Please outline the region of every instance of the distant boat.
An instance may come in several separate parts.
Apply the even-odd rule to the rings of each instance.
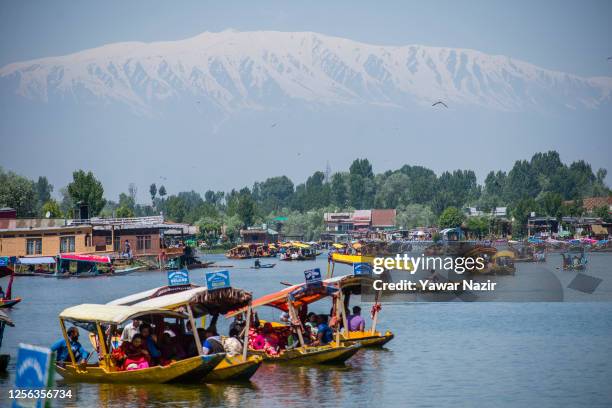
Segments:
[[[251,269],[271,268],[274,268],[276,264],[274,263],[270,263],[272,264],[262,264],[258,266],[257,265],[251,266]]]

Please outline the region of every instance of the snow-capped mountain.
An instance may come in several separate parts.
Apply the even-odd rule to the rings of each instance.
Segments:
[[[64,56],[46,58],[10,64],[0,69],[0,88],[4,94],[17,95],[31,100],[48,102],[71,101],[80,104],[123,104],[140,113],[152,113],[160,104],[187,101],[226,112],[242,109],[272,109],[294,103],[305,103],[314,106],[375,104],[379,106],[406,107],[415,103],[428,106],[438,100],[444,100],[450,107],[476,105],[498,110],[517,111],[532,109],[594,109],[611,104],[612,77],[587,78],[545,69],[504,56],[490,55],[472,50],[411,45],[401,46],[380,46],[308,32],[244,32],[226,31],[218,33],[205,33],[186,40],[148,43],[132,42],[110,44]]]

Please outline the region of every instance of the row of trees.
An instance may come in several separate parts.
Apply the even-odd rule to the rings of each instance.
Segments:
[[[217,237],[225,224],[229,236],[235,235],[240,227],[258,222],[271,222],[278,216],[285,216],[284,227],[289,232],[314,237],[323,229],[322,213],[328,211],[375,208],[397,208],[397,223],[404,228],[425,225],[456,226],[458,221],[463,222],[461,208],[472,205],[486,212],[498,206],[508,206],[519,232],[531,212],[556,217],[582,214],[581,199],[590,196],[608,196],[611,190],[605,185],[606,169],[594,172],[589,164],[581,160],[565,165],[556,151],[535,154],[531,159],[516,161],[510,172],[492,171],[486,176],[483,185],[479,185],[475,173],[471,170],[445,171],[439,177],[430,169],[420,166],[405,165],[399,169],[375,174],[368,159],[356,159],[346,172],[337,172],[327,177],[322,171],[316,171],[303,183],[296,185],[286,176],[275,176],[241,189],[227,192],[209,190],[202,195],[194,190],[168,195],[165,186],[149,185],[151,203],[137,204],[137,186],[130,184],[127,192],[120,194],[117,201],[105,200],[102,183],[90,172],[74,171],[72,183],[59,191],[61,199],[58,203],[51,196],[53,188],[44,176],[33,181],[11,172],[0,171],[0,205],[16,208],[20,217],[44,215],[48,212],[53,216],[71,216],[71,211],[78,202],[88,202],[92,215],[124,217],[153,215],[162,212],[170,219],[180,222],[198,223],[206,236]],[[471,224],[485,226],[485,220],[472,219]],[[563,205],[567,200],[574,200],[572,205]],[[607,210],[600,213],[607,217]]]

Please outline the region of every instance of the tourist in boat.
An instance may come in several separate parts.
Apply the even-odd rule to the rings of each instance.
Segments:
[[[234,328],[230,329],[229,336],[222,341],[222,343],[225,353],[230,357],[242,354],[243,349],[243,345],[240,337],[240,330],[239,332],[235,326]]]
[[[176,334],[171,330],[167,328],[162,335],[160,343],[161,361],[162,365],[167,365],[175,361],[181,360],[185,358],[185,354],[183,350],[178,341]]]
[[[130,244],[128,240],[126,238],[124,246],[124,256],[129,259],[133,258],[132,257],[131,245]]]
[[[352,310],[353,314],[349,316],[348,321],[349,331],[364,331],[365,326],[365,322],[363,318],[360,314],[362,309],[358,306],[354,306]]]
[[[317,321],[317,314],[313,312],[309,312],[307,317],[306,322],[304,325],[305,328],[309,328],[311,333],[316,337],[317,335],[317,326],[319,325]]]
[[[140,321],[136,319],[134,319],[131,323],[131,324],[126,325],[122,332],[121,336],[121,340],[122,342],[127,341],[131,341],[131,339],[135,336],[133,335],[139,334],[140,330],[139,332]]]
[[[142,342],[147,349],[150,355],[150,362],[158,363],[161,356],[161,352],[158,346],[156,337],[151,332],[151,326],[148,324],[142,324],[140,327],[140,334],[142,338]]]
[[[75,326],[68,328],[67,333],[70,343],[70,347],[72,350],[75,360],[80,364],[85,364],[88,354],[87,352],[78,340],[79,338],[79,331]],[[56,361],[61,364],[71,361],[70,354],[65,339],[61,338],[54,343],[51,347],[52,351],[56,352]]]
[[[234,330],[241,334],[244,329],[246,324],[244,318],[242,314],[238,314],[230,324],[229,329],[229,333],[230,333]]]
[[[260,260],[258,259],[257,258],[254,262],[254,267],[256,268],[260,268],[261,266]]]
[[[329,316],[322,314],[318,316],[317,339],[314,345],[325,345],[329,343],[333,340],[333,333],[332,329],[328,326],[328,317]]]
[[[151,356],[146,346],[145,340],[141,334],[135,334],[131,341],[126,341],[122,343],[119,350],[124,356],[122,365],[120,366],[125,370],[132,370],[148,368],[152,362]]]
[[[222,341],[215,328],[211,326],[205,330],[203,334],[205,339],[202,345],[202,351],[204,355],[221,353],[225,352],[225,350]]]

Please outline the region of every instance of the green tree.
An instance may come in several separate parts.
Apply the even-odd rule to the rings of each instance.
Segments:
[[[435,222],[436,218],[430,207],[422,204],[408,204],[397,208],[396,221],[397,226],[403,229],[408,229],[423,226],[430,226]]]
[[[523,198],[517,202],[511,211],[513,218],[513,235],[524,236],[527,230],[526,231],[527,222],[529,217],[532,212],[537,212],[538,208],[536,201],[532,198]]]
[[[38,178],[35,186],[37,194],[38,203],[41,207],[45,203],[51,200],[51,194],[53,190],[53,186],[49,183],[46,177],[42,176]]]
[[[34,183],[28,179],[12,172],[6,172],[0,167],[0,207],[9,207],[15,209],[18,217],[31,217],[36,215],[37,207],[37,194]]]
[[[557,193],[553,192],[545,192],[540,194],[536,201],[541,211],[544,215],[553,217],[560,218],[562,214],[562,205],[563,201],[561,195]]]
[[[602,218],[604,222],[612,222],[612,217],[608,206],[603,206],[596,208],[593,210],[593,214],[597,217]]]
[[[162,185],[161,187],[160,185],[159,192],[158,190],[159,196],[163,199],[167,194],[167,193],[166,189],[164,185]]]
[[[348,190],[347,186],[348,182],[348,175],[344,173],[334,173],[332,177],[331,184],[331,203],[341,208],[345,208],[348,204]]]
[[[243,226],[247,227],[253,224],[254,219],[256,214],[256,210],[255,203],[250,194],[241,194],[238,200],[237,208],[236,213],[242,222]]]
[[[396,208],[400,205],[405,205],[411,202],[411,196],[410,189],[411,185],[409,177],[403,173],[399,172],[394,172],[386,178],[379,189],[377,190],[375,199],[376,207],[391,209]]]
[[[63,216],[59,203],[55,199],[50,199],[42,205],[40,215],[43,217],[47,218],[47,213],[49,214],[48,218],[62,218]]]
[[[479,216],[475,217],[468,217],[466,221],[466,229],[470,232],[475,235],[480,239],[481,239],[487,235],[489,231],[490,221],[488,217]]]
[[[465,216],[460,210],[455,207],[447,207],[442,213],[439,218],[438,223],[439,228],[453,228],[460,227],[465,220]]]
[[[73,203],[78,203],[80,202],[88,204],[90,215],[93,216],[97,216],[104,206],[106,201],[103,197],[104,190],[101,182],[95,178],[91,171],[86,173],[82,170],[73,172],[73,181],[68,185],[67,189]]]
[[[157,193],[157,187],[155,183],[152,183],[150,186],[149,190],[151,198],[152,203],[154,204]]]

